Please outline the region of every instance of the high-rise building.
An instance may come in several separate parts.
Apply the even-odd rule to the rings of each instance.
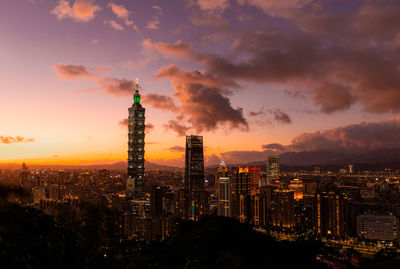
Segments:
[[[219,189],[218,194],[219,192],[218,201],[218,215],[220,216],[231,217],[231,202],[232,204],[231,197],[231,182],[229,177],[219,177]]]
[[[221,162],[218,168],[217,173],[215,176],[215,189],[218,194],[219,188],[219,178],[222,177],[227,177],[228,169],[224,161],[221,161]]]
[[[163,187],[157,186],[154,185],[151,190],[150,201],[150,207],[151,217],[156,218],[158,218],[162,216],[163,214],[163,196],[165,191]]]
[[[274,180],[279,180],[279,156],[269,156],[267,160],[266,168],[267,176],[267,182],[270,183]]]
[[[204,189],[204,169],[203,146],[203,137],[201,136],[189,135],[191,136],[186,136],[186,142],[185,165],[185,191],[190,192]]]
[[[250,176],[250,180],[252,187],[256,187],[259,186],[260,176],[260,168],[256,167],[254,167],[249,169]]]
[[[286,189],[277,189],[273,191],[273,225],[277,227],[291,228],[295,226],[294,198],[294,191]]]
[[[203,145],[203,137],[201,136],[189,135],[191,136],[186,136],[185,167],[185,177],[184,181],[185,185],[185,217],[193,220],[197,220],[203,215],[208,214],[209,210],[209,193],[204,188],[204,168]]]
[[[126,189],[127,197],[137,199],[145,199],[145,187],[144,164],[144,148],[145,144],[144,140],[145,132],[145,110],[140,103],[140,98],[138,80],[136,80],[136,90],[133,98],[134,102],[129,109],[128,126],[128,176]]]
[[[348,196],[332,191],[326,192],[319,192],[315,194],[315,198],[313,208],[313,224],[315,233],[319,235],[326,236],[332,236],[343,237],[348,235],[349,231],[349,210],[350,200]]]
[[[250,193],[251,187],[249,167],[238,167],[235,171],[233,180],[232,181],[232,216],[236,218],[242,219],[244,218],[240,216],[248,212],[249,205],[248,203],[249,199],[247,197]],[[241,196],[247,196],[242,198]]]

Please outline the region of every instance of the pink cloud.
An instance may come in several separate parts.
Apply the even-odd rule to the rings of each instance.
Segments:
[[[70,18],[78,22],[86,22],[92,20],[95,16],[97,12],[101,10],[101,7],[95,4],[93,0],[77,0],[73,1],[72,6],[69,1],[65,0],[60,0],[55,8],[50,12],[53,14],[60,20],[66,18]]]

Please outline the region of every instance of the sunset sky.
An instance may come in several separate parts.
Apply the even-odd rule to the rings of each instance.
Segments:
[[[400,147],[400,0],[285,0],[174,0],[162,1],[140,0],[0,0],[0,163],[92,164],[116,162],[127,159],[127,128],[124,122],[128,115],[128,108],[133,102],[134,80],[139,77],[143,105],[146,109],[146,160],[160,164],[183,166],[184,134],[204,135],[206,164],[215,164],[222,158],[228,163],[265,160],[268,155],[288,151],[324,150],[350,152],[361,152],[381,148]]]

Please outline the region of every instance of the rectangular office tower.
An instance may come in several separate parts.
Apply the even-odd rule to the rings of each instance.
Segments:
[[[185,170],[185,218],[191,219],[197,221],[200,217],[209,213],[209,192],[204,189],[204,169],[203,146],[203,137],[191,135],[192,136],[186,136]]]
[[[138,81],[136,81],[136,90],[133,98],[134,102],[129,109],[128,128],[128,176],[126,190],[127,197],[133,199],[145,199],[145,189],[144,166],[144,148],[145,144],[144,140],[145,132],[145,110],[140,103],[140,96],[138,86]]]
[[[230,178],[228,177],[219,177],[219,182],[218,203],[218,215],[220,216],[231,217],[231,185]]]
[[[203,136],[196,136],[192,135],[190,136],[186,136],[186,141],[185,164],[185,191],[189,192],[196,191],[204,189],[204,169],[203,146]]]
[[[267,182],[270,183],[274,180],[279,180],[279,156],[269,156],[267,160],[266,168],[267,176]]]

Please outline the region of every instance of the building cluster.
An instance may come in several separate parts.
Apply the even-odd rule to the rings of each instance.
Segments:
[[[127,173],[105,170],[49,170],[31,171],[24,165],[17,175],[11,173],[8,177],[1,171],[0,180],[17,178],[17,184],[32,192],[32,199],[28,203],[53,215],[58,215],[60,208],[68,208],[74,212],[74,221],[79,221],[82,207],[87,202],[114,209],[118,214],[116,221],[124,237],[139,240],[148,240],[163,239],[170,235],[176,225],[183,220],[197,221],[204,216],[211,214],[233,218],[256,227],[280,233],[332,238],[357,238],[364,240],[398,242],[400,237],[399,227],[400,205],[400,186],[398,178],[389,170],[379,173],[371,173],[357,174],[352,164],[336,173],[323,173],[317,165],[312,172],[281,173],[278,156],[268,156],[264,166],[252,167],[230,167],[223,161],[210,173],[205,174],[202,136],[192,135],[186,136],[185,159],[185,171],[155,171],[145,172],[144,143],[145,131],[145,110],[140,103],[139,87],[137,83],[132,105],[129,109],[128,126],[128,162]]]

